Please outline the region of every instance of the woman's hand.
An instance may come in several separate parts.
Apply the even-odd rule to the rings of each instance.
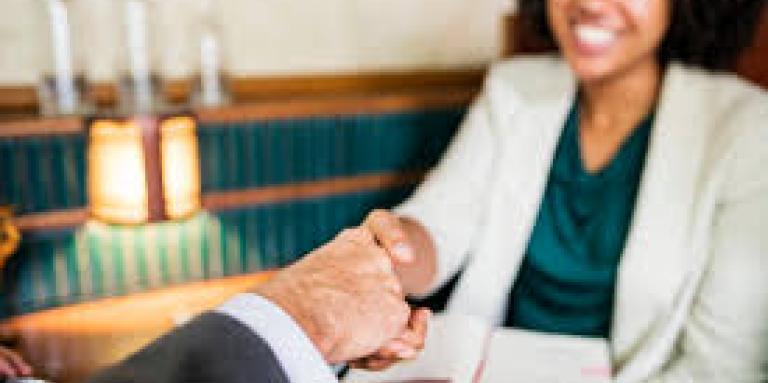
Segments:
[[[408,264],[414,261],[414,250],[407,233],[406,229],[398,216],[386,210],[378,209],[368,214],[362,225],[372,232],[379,245],[385,249],[396,264]]]
[[[29,376],[33,373],[32,369],[22,358],[19,354],[9,349],[0,346],[0,378],[11,378]]]
[[[421,308],[413,310],[408,324],[408,328],[397,338],[390,341],[381,348],[375,353],[367,357],[350,362],[350,367],[360,369],[365,369],[375,371],[383,370],[399,362],[416,358],[423,348],[427,332],[428,324],[431,313],[430,309]]]
[[[437,266],[435,245],[429,233],[419,222],[411,218],[398,216],[388,211],[379,209],[370,213],[361,225],[371,232],[374,236],[378,245],[384,249],[391,259],[406,295],[421,294],[426,292],[434,285]]]

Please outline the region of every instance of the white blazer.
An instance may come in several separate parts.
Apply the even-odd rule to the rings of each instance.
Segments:
[[[768,157],[768,94],[728,74],[714,74],[672,63],[666,72],[633,219],[620,263],[610,344],[614,360],[615,382],[757,382],[766,380],[768,365]],[[576,80],[564,61],[553,57],[515,59],[492,66],[483,90],[443,159],[409,200],[395,210],[399,214],[416,218],[430,231],[438,250],[438,277],[433,286],[438,288],[465,263],[466,268],[446,310],[476,316],[499,325],[536,217],[560,133],[576,93]]]

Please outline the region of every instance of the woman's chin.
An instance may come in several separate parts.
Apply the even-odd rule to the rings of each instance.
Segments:
[[[643,67],[646,64],[653,65],[656,61],[656,56],[654,52],[647,56],[636,58],[628,54],[624,55],[612,53],[607,55],[591,56],[568,54],[563,55],[576,77],[582,83],[597,83],[619,77],[624,74]]]
[[[582,83],[599,82],[611,77],[615,73],[617,72],[615,66],[609,63],[599,62],[595,62],[591,60],[587,62],[580,61],[569,61],[569,64],[577,79]]]
[[[561,44],[561,52],[577,78],[581,81],[598,81],[608,77],[615,72],[617,68],[621,66],[622,59],[618,53],[621,49],[614,44],[607,46],[602,46],[583,44],[577,42]]]

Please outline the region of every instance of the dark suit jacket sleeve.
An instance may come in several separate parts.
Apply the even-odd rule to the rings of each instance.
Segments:
[[[290,383],[277,359],[265,341],[247,327],[235,319],[221,313],[206,313],[160,338],[124,361],[103,371],[88,381],[88,383],[260,383],[265,382]]]

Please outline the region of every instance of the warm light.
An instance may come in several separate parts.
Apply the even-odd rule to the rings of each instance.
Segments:
[[[120,223],[141,223],[148,220],[148,200],[144,151],[141,126],[134,121],[97,120],[91,126],[88,159],[89,195],[92,215],[107,222]]]
[[[107,223],[126,224],[138,224],[157,220],[185,218],[200,209],[200,187],[199,160],[195,119],[187,116],[177,116],[165,119],[143,117],[130,119],[98,119],[91,122],[88,155],[88,173],[91,214],[96,218]]]
[[[165,202],[166,215],[172,219],[182,218],[190,215],[200,208],[200,184],[198,146],[194,119],[186,117],[173,117],[163,121],[160,128],[163,187]]]

